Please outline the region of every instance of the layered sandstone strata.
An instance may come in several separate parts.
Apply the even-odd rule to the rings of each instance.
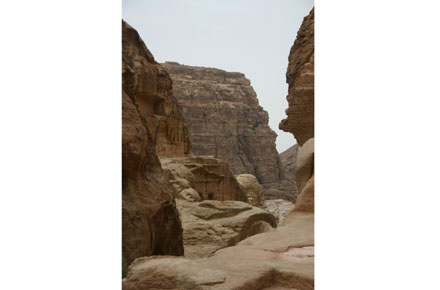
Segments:
[[[156,146],[156,150],[159,156],[181,156],[191,154],[191,144],[187,128],[186,128],[181,110],[172,93],[172,82],[170,77],[164,68],[156,62],[137,32],[133,28],[123,21],[122,46],[122,72],[124,81],[123,86],[124,91],[136,102],[137,108],[147,123]]]
[[[181,222],[174,198],[175,191],[166,174],[162,169],[156,150],[164,154],[184,154],[190,152],[190,142],[185,133],[182,117],[175,113],[176,106],[170,98],[171,90],[171,82],[165,71],[156,62],[135,30],[123,21],[122,26],[122,34],[123,38],[122,47],[122,146],[122,246],[123,262],[127,265],[139,257],[154,255],[183,255],[184,251]],[[165,115],[157,118],[148,112],[165,109]],[[168,130],[162,130],[167,123]]]
[[[268,113],[260,106],[255,92],[251,86],[250,82],[242,73],[230,72],[213,68],[196,67],[183,65],[173,62],[168,62],[162,65],[169,73],[173,81],[173,89],[174,95],[183,109],[186,124],[190,133],[194,155],[211,155],[228,163],[234,175],[245,174],[253,174],[263,186],[266,194],[266,198],[282,198],[294,201],[296,196],[296,187],[289,181],[284,178],[278,153],[275,146],[276,134],[268,125]]]
[[[287,132],[291,132],[295,137],[297,141],[301,146],[309,139],[314,137],[314,8],[309,15],[305,17],[290,52],[288,69],[286,74],[287,82],[289,85],[289,89],[287,98],[289,105],[288,109],[286,110],[287,118],[280,123],[279,128]]]

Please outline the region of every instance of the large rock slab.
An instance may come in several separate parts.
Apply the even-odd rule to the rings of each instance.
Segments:
[[[275,218],[273,215],[261,209],[239,201],[222,201],[208,200],[200,202],[191,202],[178,199],[177,204],[182,220],[185,256],[189,258],[206,257],[214,254],[217,250],[235,245],[240,241],[250,236],[264,232],[270,231],[277,226]]]
[[[288,109],[286,110],[287,118],[280,123],[279,128],[287,132],[291,132],[295,137],[297,141],[301,146],[309,139],[314,137],[314,8],[309,15],[305,17],[290,52],[288,69],[286,75],[289,86],[289,90],[287,98],[289,105]]]
[[[185,121],[190,133],[194,155],[211,155],[228,163],[234,175],[245,174],[253,174],[264,188],[266,198],[281,198],[294,201],[296,196],[296,187],[289,180],[284,178],[275,142],[277,134],[268,126],[269,115],[259,104],[257,96],[250,83],[243,73],[229,72],[214,68],[197,67],[179,64],[174,62],[167,62],[162,65],[169,73],[173,81],[173,93],[183,110]]]
[[[162,170],[156,149],[161,148],[156,142],[162,140],[153,136],[145,118],[140,109],[137,92],[142,91],[143,83],[148,83],[148,86],[155,87],[158,97],[166,97],[167,88],[161,80],[159,69],[153,69],[157,64],[135,30],[123,21],[122,25],[123,45],[122,106],[122,246],[123,264],[128,265],[138,257],[154,255],[183,255],[183,239],[181,222],[174,198],[174,189],[169,181],[166,173]]]

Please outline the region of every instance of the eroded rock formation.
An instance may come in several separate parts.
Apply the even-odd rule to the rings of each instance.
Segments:
[[[252,236],[242,241],[235,246],[219,250],[211,257],[200,259],[191,259],[179,257],[146,257],[135,260],[129,268],[128,275],[123,281],[123,290],[146,289],[212,290],[235,289],[247,290],[264,289],[298,289],[305,290],[314,289],[314,274],[313,270],[314,248],[314,237],[313,214],[307,213],[293,213],[288,218],[285,225],[271,231]]]
[[[177,199],[177,205],[182,218],[185,257],[189,258],[206,257],[211,255],[220,249],[232,246],[236,244],[240,241],[250,236],[264,232],[270,231],[277,226],[275,218],[273,215],[261,209],[239,201],[227,201],[207,200],[200,202],[192,202],[180,199]]]
[[[266,198],[281,198],[294,201],[296,196],[296,188],[290,181],[284,178],[278,153],[275,146],[276,134],[268,125],[268,113],[260,106],[255,92],[251,86],[249,81],[243,74],[235,72],[227,72],[219,69],[188,66],[172,62],[168,62],[163,64],[173,80],[173,93],[182,108],[186,123],[190,133],[194,155],[210,155],[223,160],[228,163],[234,175],[249,173],[256,176],[260,184],[264,187]]]
[[[164,124],[159,122],[158,127],[148,125],[153,117],[145,113],[151,110],[149,100],[162,100],[163,104],[167,103],[170,91],[170,81],[165,76],[164,71],[155,61],[135,30],[123,21],[122,26],[123,43],[122,48],[122,89],[122,234],[122,251],[124,263],[128,265],[135,259],[139,257],[154,255],[183,255],[184,251],[181,222],[174,198],[175,191],[168,179],[167,175],[162,169],[156,150],[166,153],[170,152],[184,154],[190,149],[190,143],[185,140],[183,128],[179,134],[162,135],[160,128]],[[156,129],[154,137],[151,133],[150,128]],[[177,123],[176,128],[181,128]],[[151,92],[151,96],[145,92]]]
[[[288,69],[286,74],[287,82],[289,85],[289,90],[287,98],[289,106],[285,113],[289,116],[280,123],[279,128],[287,132],[291,132],[295,137],[299,145],[303,145],[307,140],[314,137],[314,8],[311,13],[305,17],[290,52]]]
[[[172,82],[169,75],[163,67],[155,61],[153,56],[149,51],[136,30],[123,21],[122,46],[122,72],[124,80],[123,88],[127,95],[131,97],[136,103],[139,111],[147,123],[153,138],[153,141],[156,145],[156,150],[159,156],[181,156],[191,154],[191,144],[187,128],[186,128],[181,110],[172,94]]]

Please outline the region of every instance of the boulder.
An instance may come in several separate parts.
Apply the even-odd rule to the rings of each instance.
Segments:
[[[254,176],[250,174],[243,174],[235,176],[240,186],[245,192],[247,197],[248,203],[249,203],[254,206],[259,207],[263,206],[264,198],[264,192],[262,187],[258,182],[258,181],[255,176]]]

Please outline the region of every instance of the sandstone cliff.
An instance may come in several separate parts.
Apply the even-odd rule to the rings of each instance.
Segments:
[[[122,48],[122,58],[123,62],[122,67],[122,71],[124,80],[123,89],[136,103],[139,111],[147,122],[149,128],[156,146],[156,150],[159,156],[181,156],[191,154],[191,144],[187,128],[186,128],[181,110],[172,93],[172,82],[169,75],[163,67],[155,61],[153,56],[149,51],[137,32],[123,21]]]
[[[265,189],[266,198],[282,198],[294,201],[296,196],[296,188],[290,181],[284,178],[278,153],[275,146],[276,134],[268,125],[268,113],[259,105],[257,97],[249,81],[242,73],[228,72],[219,69],[189,66],[171,62],[163,64],[173,80],[173,89],[174,95],[181,106],[191,138],[194,155],[210,155],[223,160],[228,163],[234,175],[247,173],[255,176]]]
[[[181,223],[174,199],[174,189],[168,179],[167,175],[162,169],[156,150],[164,154],[185,154],[190,152],[190,142],[185,133],[182,116],[175,114],[177,106],[170,97],[171,89],[171,82],[165,71],[155,61],[135,30],[123,21],[122,26],[122,34],[123,38],[122,47],[122,127],[122,246],[123,260],[128,266],[135,258],[153,255],[183,255],[184,249]],[[160,118],[147,112],[152,112],[153,102],[159,110],[169,109]],[[166,119],[167,114],[172,117]]]
[[[287,82],[289,85],[289,90],[287,98],[289,106],[285,113],[289,116],[280,123],[279,128],[287,132],[291,132],[295,137],[300,147],[309,139],[314,137],[314,8],[309,15],[305,17],[290,52],[288,69],[286,74]]]
[[[294,211],[299,212],[314,212],[314,9],[312,9],[308,16],[305,17],[299,30],[295,41],[290,52],[288,69],[286,76],[289,87],[289,92],[287,98],[289,106],[285,113],[289,116],[279,124],[280,129],[293,134],[297,140],[300,146],[298,152],[295,171],[296,183],[299,195],[295,207]]]

